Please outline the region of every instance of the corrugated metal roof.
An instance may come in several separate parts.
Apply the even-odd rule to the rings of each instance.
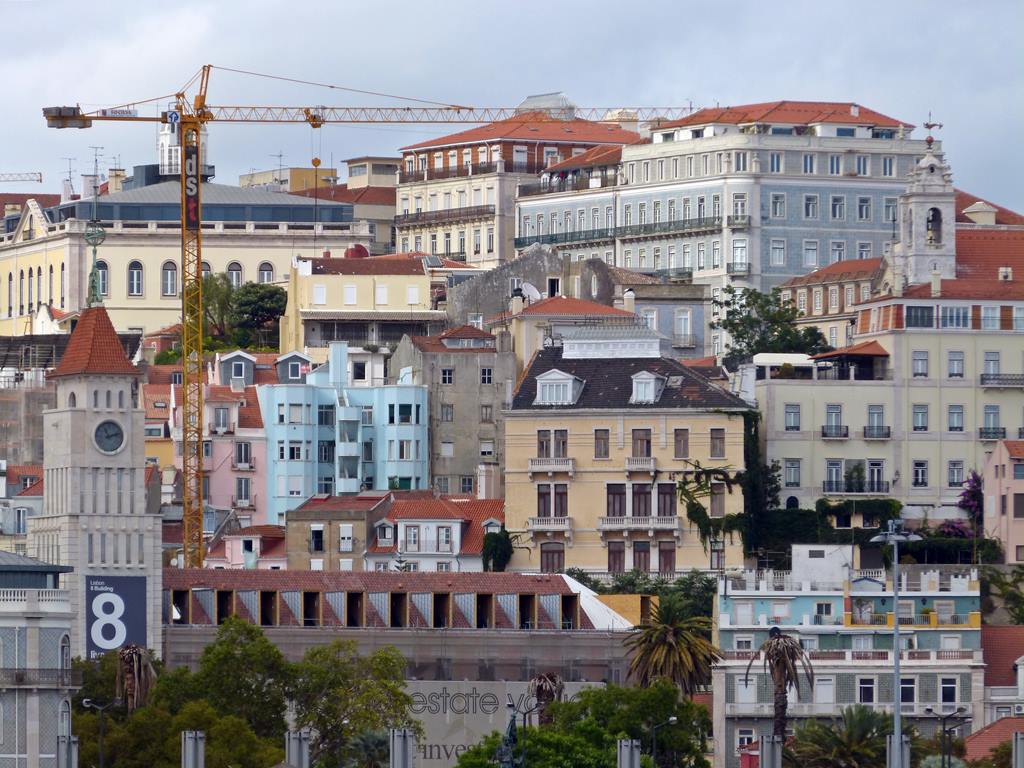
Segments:
[[[201,192],[203,205],[233,204],[238,205],[294,205],[306,207],[313,205],[311,198],[253,188],[242,188],[223,184],[203,183]],[[100,197],[99,204],[168,204],[181,205],[180,181],[167,181],[135,189],[128,190]],[[351,204],[319,199],[319,205],[333,207]],[[91,197],[86,200],[77,202],[91,202]]]

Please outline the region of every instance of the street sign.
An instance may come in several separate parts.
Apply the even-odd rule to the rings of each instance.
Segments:
[[[173,111],[168,111],[166,116],[168,124],[174,125],[180,122],[180,115],[177,111],[171,110]]]

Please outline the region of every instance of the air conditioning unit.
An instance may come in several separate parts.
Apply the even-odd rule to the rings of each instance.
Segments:
[[[1014,709],[1015,715],[1024,715],[1024,704],[1015,704]]]

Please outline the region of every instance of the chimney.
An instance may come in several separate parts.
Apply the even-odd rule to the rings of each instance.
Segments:
[[[524,310],[524,304],[523,293],[522,289],[517,287],[513,292],[510,303],[510,312],[513,316],[518,315]]]
[[[893,285],[891,293],[895,297],[903,297],[903,276],[902,269],[898,265],[894,268],[893,281]]]
[[[931,297],[936,298],[941,297],[941,273],[937,270],[933,270],[931,274]]]
[[[1008,266],[1004,266],[998,268],[998,280],[1005,282],[1013,282],[1013,272],[1012,267]]]
[[[859,106],[856,104],[850,104],[850,115],[855,118],[859,116]]]
[[[627,288],[623,293],[623,309],[628,312],[635,313],[635,293],[632,288]]]
[[[99,181],[99,176],[92,174],[84,174],[81,176],[82,184],[82,188],[81,199],[89,199],[98,195]]]
[[[72,183],[70,179],[63,179],[62,186],[61,201],[62,203],[70,201],[74,198],[74,192]]]
[[[123,184],[125,176],[125,171],[120,168],[111,168],[108,172],[108,194],[112,194],[123,190]]]
[[[984,201],[979,200],[961,211],[966,216],[974,223],[979,225],[992,226],[996,224],[996,219],[997,209],[993,206]]]

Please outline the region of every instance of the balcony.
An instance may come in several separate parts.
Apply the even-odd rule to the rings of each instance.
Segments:
[[[823,481],[823,493],[831,495],[862,494],[888,494],[890,490],[890,482],[878,480],[870,480],[859,482],[851,482],[844,480],[836,481]]]
[[[900,626],[928,628],[947,627],[965,627],[976,628],[980,627],[980,612],[973,612],[965,614],[939,614],[935,612],[907,615],[899,615],[898,620]],[[849,624],[855,626],[879,626],[892,627],[895,620],[893,613],[855,613],[847,614],[850,618]]]
[[[542,457],[528,459],[528,474],[531,479],[534,473],[546,473],[549,477],[557,473],[567,473],[570,477],[574,475],[575,469],[575,459],[566,457]]]
[[[232,469],[235,471],[255,471],[255,458],[251,456],[245,461],[239,461],[236,459],[232,459]]]
[[[627,473],[636,472],[648,472],[653,476],[656,472],[656,457],[627,457],[625,463],[625,470]]]
[[[255,507],[255,494],[250,494],[250,497],[245,497],[231,496],[231,507],[238,509],[250,509]]]
[[[849,438],[849,429],[848,425],[829,424],[821,426],[821,437],[824,439],[842,439],[844,440]]]
[[[726,264],[726,272],[730,275],[750,275],[750,264],[747,262],[730,262]]]
[[[536,243],[554,245],[587,242],[594,242],[609,241],[615,238],[615,228],[598,228],[594,229],[578,230],[518,237],[514,239],[514,248],[524,248]]]
[[[980,375],[980,383],[982,387],[997,388],[1024,388],[1024,374],[984,373]]]
[[[473,219],[493,217],[495,213],[495,205],[479,205],[477,206],[466,206],[433,211],[423,211],[398,215],[394,219],[395,226],[397,227],[461,221]]]
[[[645,531],[652,534],[659,531],[666,531],[679,533],[682,529],[681,519],[676,516],[624,516],[620,517],[598,517],[598,531],[607,531],[623,532],[634,531]]]
[[[215,435],[230,434],[235,432],[236,425],[230,421],[226,423],[208,423],[208,435]]]
[[[863,435],[865,440],[887,440],[891,438],[891,427],[887,426],[874,425],[864,426]]]
[[[722,216],[717,216],[670,220],[641,224],[620,226],[616,230],[616,236],[625,239],[643,237],[649,235],[695,235],[716,232],[720,232],[722,228]]]
[[[727,219],[727,227],[734,229],[739,229],[748,228],[750,225],[750,215],[730,215]]]
[[[838,649],[828,650],[809,650],[808,655],[812,662],[849,662],[858,663],[866,661],[881,661],[890,662],[892,658],[892,651],[888,649],[868,650]],[[945,650],[934,649],[930,650],[903,650],[900,655],[901,661],[920,662],[976,661],[981,661],[981,650],[965,649]],[[758,650],[723,650],[724,661],[739,661],[748,662],[752,659],[759,663],[762,657]]]
[[[1002,427],[981,427],[978,431],[980,440],[987,441],[991,441],[1005,439],[1006,435],[1006,428]]]
[[[696,348],[696,338],[694,334],[674,334],[672,342],[672,346],[678,348]]]
[[[528,531],[532,533],[545,533],[549,535],[553,533],[564,533],[571,536],[572,530],[572,518],[568,516],[546,516],[544,517],[532,517],[528,519]]]
[[[555,194],[568,191],[580,191],[612,187],[618,184],[617,174],[611,172],[606,175],[594,175],[583,173],[567,178],[552,178],[545,181],[518,184],[517,197],[523,198],[549,194]]]
[[[82,686],[82,670],[76,670],[53,668],[49,669],[29,668],[0,668],[0,689],[21,687],[32,688],[40,687],[47,688],[73,688]]]

